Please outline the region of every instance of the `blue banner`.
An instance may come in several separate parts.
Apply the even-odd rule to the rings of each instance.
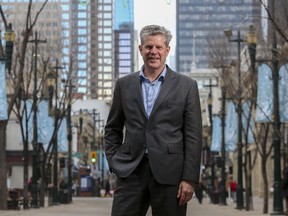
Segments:
[[[279,105],[280,119],[282,123],[288,122],[288,64],[284,64],[286,65],[282,65],[279,70],[279,90],[278,88],[279,96]]]
[[[270,67],[266,64],[260,64],[258,68],[258,84],[257,97],[256,118],[256,122],[263,123],[271,122],[272,120],[273,104],[273,88],[272,71]]]
[[[67,138],[68,134],[67,121],[66,117],[64,117],[61,122],[58,132],[58,151],[61,152],[68,152],[68,140]]]
[[[50,117],[49,114],[49,106],[48,101],[44,100],[43,100],[38,104],[37,119],[37,127],[38,143],[42,143],[45,150],[47,150],[49,142],[51,141],[53,135],[54,129],[54,118]],[[68,150],[68,143],[67,136],[68,132],[67,127],[67,122],[65,117],[61,122],[60,126],[58,129],[58,139],[57,137],[58,145],[58,151],[61,152],[67,152]],[[32,143],[33,135],[33,116],[34,114],[32,110],[32,102],[28,100],[25,102],[27,109],[28,131],[28,141]],[[24,129],[24,133],[25,135],[26,128],[25,124],[26,118],[24,112],[23,116],[23,120],[22,124]]]
[[[7,106],[6,89],[6,81],[5,66],[5,62],[0,61],[0,94],[0,120],[8,120]]]
[[[52,139],[54,128],[54,119],[49,116],[49,106],[48,101],[47,101],[41,100],[38,105],[37,120],[38,138],[38,142],[43,144],[44,149],[46,150],[51,139]],[[58,145],[58,151],[59,149],[59,143]],[[33,112],[32,115],[33,117]]]
[[[246,101],[243,105],[242,103],[242,121],[243,133],[243,137],[242,141],[245,140],[245,137],[248,136],[247,142],[248,144],[252,144],[255,143],[254,136],[253,137],[254,124],[253,117],[251,113],[252,112],[251,107],[251,103],[250,101]],[[248,122],[248,118],[249,120],[249,125]]]
[[[221,120],[219,116],[213,116],[212,134],[211,147],[211,151],[219,152],[221,147],[222,137],[222,133],[221,128],[222,128],[221,124]]]
[[[238,140],[238,116],[236,110],[236,108],[233,102],[234,101],[227,101],[226,106],[226,110],[225,129],[225,135],[226,151],[234,151]]]

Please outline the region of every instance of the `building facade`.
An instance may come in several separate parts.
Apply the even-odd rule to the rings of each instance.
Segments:
[[[114,4],[115,11],[114,12],[114,71],[114,76],[115,80],[130,73],[134,72],[135,65],[134,42],[134,1],[130,0],[125,1],[115,1]]]
[[[234,30],[243,30],[243,34],[247,31],[250,25],[256,22],[260,19],[261,7],[259,1],[243,0],[223,1],[225,0],[178,0],[176,7],[176,32],[177,36],[176,41],[176,63],[177,71],[182,72],[190,72],[192,67],[203,68],[213,67],[210,61],[210,53],[213,48],[215,48],[215,43],[220,40],[226,40],[226,39],[223,33],[224,29],[231,28]]]

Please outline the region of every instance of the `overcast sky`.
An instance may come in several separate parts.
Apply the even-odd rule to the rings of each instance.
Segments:
[[[139,32],[143,26],[153,24],[161,25],[164,26],[170,30],[173,36],[171,43],[170,42],[171,48],[170,55],[174,54],[174,49],[176,42],[176,37],[175,30],[176,26],[175,13],[176,1],[174,0],[134,0],[134,9],[135,29],[139,31],[137,36],[139,39]]]

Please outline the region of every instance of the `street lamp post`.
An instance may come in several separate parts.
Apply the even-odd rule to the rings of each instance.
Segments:
[[[221,175],[220,194],[220,204],[223,205],[227,205],[226,200],[226,177],[225,170],[226,158],[225,139],[225,119],[226,111],[225,113],[226,103],[226,89],[224,83],[222,79],[221,89],[222,95],[221,114],[221,130],[222,134],[221,147],[221,170]]]
[[[252,80],[257,80],[256,75],[256,57],[257,39],[256,34],[253,25],[250,25],[248,34],[246,34],[246,41],[248,45],[248,49],[250,58],[250,63],[252,75]],[[248,205],[249,207],[252,202],[252,173],[251,171],[252,167],[251,150],[248,150],[247,154],[248,164],[248,168],[250,171],[249,182],[247,182],[246,191],[246,210],[248,210]],[[253,82],[252,85],[252,97],[254,101],[256,101],[257,89],[257,82]]]
[[[72,200],[72,170],[73,166],[72,161],[72,134],[71,115],[71,111],[72,93],[72,83],[70,78],[68,88],[68,99],[67,116],[68,134],[67,138],[68,140],[68,179],[69,197],[69,201],[71,204]]]
[[[242,103],[241,105],[242,98],[241,77],[241,43],[246,41],[242,39],[241,40],[240,30],[237,31],[237,38],[235,39],[230,39],[232,35],[232,29],[228,29],[224,31],[225,36],[228,38],[229,42],[233,42],[237,43],[238,47],[237,51],[238,57],[238,68],[237,66],[238,74],[238,83],[237,104],[238,124],[238,145],[237,143],[238,149],[238,179],[236,191],[237,206],[236,207],[238,210],[243,209],[244,204],[243,201],[243,178],[242,171],[243,173],[242,160]]]
[[[6,132],[8,116],[7,110],[6,97],[6,70],[3,68],[7,66],[7,61],[11,63],[13,48],[15,34],[10,23],[5,34],[6,45],[5,50],[6,51],[3,50],[1,37],[0,40],[0,62],[1,66],[0,71],[0,76],[2,88],[1,89],[0,99],[4,99],[1,102],[1,107],[3,110],[0,114],[0,138],[1,136],[0,143],[0,173],[6,173]],[[7,204],[6,199],[7,201],[6,193],[7,195],[7,190],[6,175],[1,175],[0,178],[0,185],[2,193],[0,193],[0,210],[6,210],[7,208]],[[26,157],[24,161],[24,164],[28,165],[27,155],[26,153]],[[13,45],[7,48],[7,43],[11,45]],[[11,52],[10,53],[12,55],[9,55],[9,48]],[[26,197],[24,193],[24,199],[26,199],[27,195]],[[5,62],[6,66],[2,64],[4,64]]]
[[[279,102],[279,87],[278,83],[279,79],[278,64],[277,53],[278,55],[277,46],[275,25],[272,24],[272,69],[273,91],[273,114],[274,118],[273,129],[274,127],[273,136],[273,140],[272,144],[274,147],[274,180],[273,207],[273,211],[272,215],[284,215],[283,208],[283,203],[281,183],[281,155],[280,151],[281,143],[280,121]],[[272,0],[272,16],[275,21],[275,0]]]
[[[31,190],[32,196],[31,207],[34,208],[39,208],[38,191],[38,185],[37,181],[39,177],[38,174],[38,150],[39,146],[38,141],[38,135],[37,114],[38,109],[37,104],[37,99],[38,101],[37,94],[37,83],[38,79],[37,72],[37,65],[38,45],[40,43],[45,43],[48,41],[44,40],[39,40],[37,30],[35,33],[35,38],[36,39],[27,41],[30,42],[34,43],[34,72],[34,79],[33,100],[33,106],[32,104],[33,112],[33,138],[32,143],[33,149],[32,170],[32,181]]]
[[[58,107],[58,69],[64,69],[64,67],[59,66],[58,63],[58,58],[56,61],[56,66],[48,68],[50,69],[54,69],[56,71],[54,75],[53,73],[55,89],[55,98],[54,117],[54,129],[55,131],[53,139],[54,146],[53,150],[54,154],[53,169],[53,204],[56,205],[57,205],[59,201],[58,198],[58,133],[59,125],[58,127],[60,115],[60,111]]]
[[[212,203],[214,204],[218,203],[215,198],[215,193],[214,195],[215,189],[215,158],[214,156],[216,152],[214,151],[210,151],[211,155],[211,185],[210,198]],[[212,108],[213,99],[212,96],[212,88],[211,84],[210,86],[209,85],[210,91],[208,97],[208,109],[210,125],[210,138],[212,141],[213,127]],[[211,83],[211,81],[210,80],[210,85]]]
[[[208,110],[210,126],[210,137],[212,140],[213,126],[213,119],[212,115],[213,115],[212,109],[213,103],[212,91],[212,87],[217,87],[218,85],[218,83],[214,84],[212,84],[212,80],[210,79],[209,78],[209,83],[208,85],[204,85],[204,87],[208,87],[209,88],[208,101],[207,99],[208,106]],[[215,158],[214,156],[215,152],[211,151],[210,150],[211,156],[211,188],[212,192],[210,195],[211,202],[215,204],[216,200],[214,196],[215,188],[214,182],[215,180]]]

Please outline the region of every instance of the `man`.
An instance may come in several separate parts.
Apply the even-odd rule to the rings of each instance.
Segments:
[[[191,199],[194,192],[194,187],[199,178],[202,141],[202,124],[198,89],[196,81],[171,70],[165,63],[170,50],[169,44],[172,36],[169,30],[157,25],[150,25],[143,28],[140,33],[141,44],[139,48],[144,64],[140,71],[118,79],[115,87],[113,101],[105,129],[105,149],[110,171],[116,174],[117,179],[112,208],[112,216],[134,216],[138,215],[145,216],[150,204],[153,216],[186,216],[187,202]]]

